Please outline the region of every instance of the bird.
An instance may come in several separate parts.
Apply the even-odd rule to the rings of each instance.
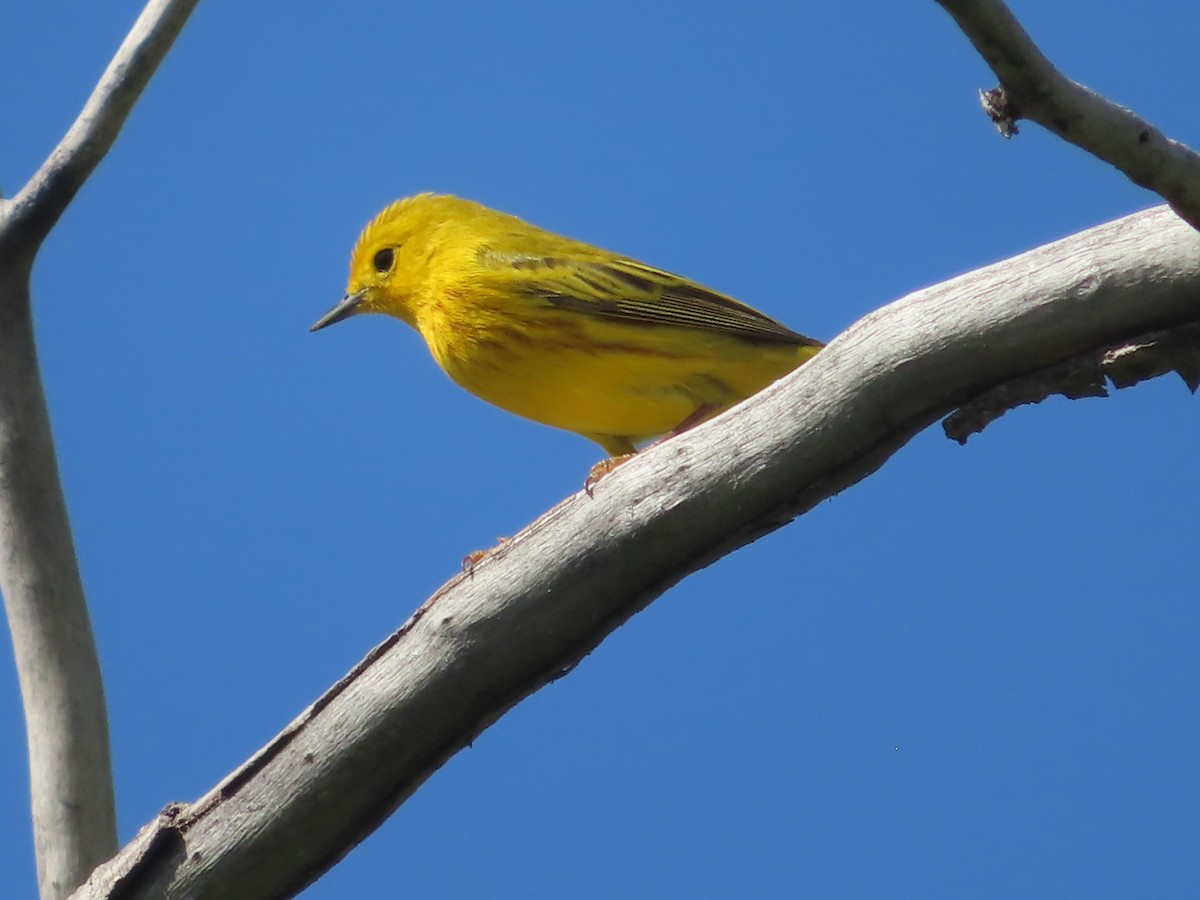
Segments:
[[[346,295],[310,327],[313,332],[362,313],[384,313],[417,329],[437,364],[460,386],[480,398],[519,416],[582,435],[598,444],[610,458],[596,465],[605,472],[652,440],[677,435],[755,393],[814,356],[823,344],[728,296],[686,278],[590,244],[559,235],[473,201],[445,194],[421,193],[389,204],[365,226],[352,251]]]

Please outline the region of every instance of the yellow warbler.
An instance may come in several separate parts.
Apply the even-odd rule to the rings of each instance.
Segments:
[[[613,456],[629,454],[645,439],[679,432],[753,394],[814,355],[822,345],[743,304],[689,280],[608,251],[537,228],[517,218],[453,196],[422,194],[392,203],[365,227],[353,251],[346,297],[312,326],[313,332],[361,312],[387,313],[408,323],[421,334],[437,363],[455,382],[477,396],[515,414],[589,437]]]

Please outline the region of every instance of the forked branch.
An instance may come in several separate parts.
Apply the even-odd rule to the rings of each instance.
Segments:
[[[140,95],[186,22],[199,0],[150,0],[108,66],[73,125],[41,167],[14,198],[0,206],[0,246],[21,248],[31,254],[44,239],[80,188],[111,147]]]
[[[1015,121],[1025,117],[1116,167],[1137,184],[1158,193],[1185,221],[1200,229],[1200,155],[1180,142],[1165,137],[1151,123],[1066,77],[1056,70],[1001,0],[937,0],[948,11],[999,79],[1001,89],[984,93],[985,107],[1006,136],[1015,132]]]
[[[13,642],[25,714],[39,888],[43,900],[65,896],[116,850],[115,810],[106,710],[99,666],[70,529],[38,365],[30,305],[30,275],[37,250],[66,207],[111,146],[136,100],[198,0],[151,0],[118,51],[74,125],[27,185],[12,200],[0,200],[0,581]]]

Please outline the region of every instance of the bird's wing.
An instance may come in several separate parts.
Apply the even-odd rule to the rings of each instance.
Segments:
[[[751,307],[682,277],[630,259],[618,257],[599,260],[560,255],[542,256],[489,252],[486,261],[490,266],[509,268],[521,274],[515,286],[553,306],[603,318],[648,325],[682,327],[723,332],[753,340],[815,346],[821,346],[821,342],[795,332]]]

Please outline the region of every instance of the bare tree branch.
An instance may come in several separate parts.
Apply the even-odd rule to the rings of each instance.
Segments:
[[[1147,121],[1060,74],[1041,52],[1002,0],[937,0],[949,12],[1000,80],[1002,93],[986,92],[985,105],[1004,134],[1016,118],[1028,118],[1123,171],[1132,181],[1161,195],[1181,217],[1200,229],[1200,155],[1181,143],[1165,137]]]
[[[876,470],[913,435],[982,390],[1142,333],[1173,328],[1200,319],[1200,236],[1165,207],[1154,208],[914,294],[865,317],[794,374],[722,416],[639,455],[597,485],[593,499],[578,492],[427,599],[414,616],[242,767],[194,804],[173,804],[76,894],[81,898],[265,898],[291,895],[319,876],[368,834],[442,764],[521,699],[563,674],[620,625],[679,579],[781,525]]]
[[[118,848],[106,709],[97,656],[64,501],[38,363],[31,316],[29,278],[37,250],[74,195],[110,148],[136,99],[182,27],[197,0],[152,0],[118,51],[76,122],[43,166],[13,200],[0,200],[0,581],[14,647],[26,719],[39,890],[43,900],[65,896]]]
[[[33,253],[115,141],[137,99],[186,22],[198,0],[150,0],[100,79],[80,114],[62,140],[38,171],[15,197],[0,207],[0,246],[7,254],[15,245]]]
[[[0,339],[0,580],[15,652],[25,714],[30,770],[34,835],[41,897],[63,897],[116,849],[116,828],[106,709],[98,662],[65,507],[38,370],[28,301],[13,303],[28,286],[27,279],[4,277],[0,274]]]

